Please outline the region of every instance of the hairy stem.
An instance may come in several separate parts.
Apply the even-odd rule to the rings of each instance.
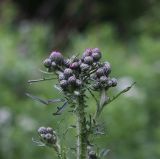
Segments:
[[[85,107],[85,103],[83,94],[82,94],[78,97],[77,104],[77,113],[76,111],[77,115],[76,113],[77,119],[77,159],[86,159],[87,155],[87,138],[86,123],[85,110],[84,112]]]
[[[62,156],[61,152],[61,148],[60,145],[56,144],[54,147],[55,152],[56,151],[58,159],[63,159]]]

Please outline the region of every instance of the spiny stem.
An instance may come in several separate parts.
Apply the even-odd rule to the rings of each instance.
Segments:
[[[78,98],[77,105],[77,112],[76,110],[77,115],[76,113],[77,119],[77,128],[76,126],[77,130],[77,159],[86,159],[87,153],[87,138],[86,123],[85,111],[84,110],[85,108],[84,97],[82,93]]]

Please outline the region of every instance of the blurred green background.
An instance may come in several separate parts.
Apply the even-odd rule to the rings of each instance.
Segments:
[[[38,69],[43,69],[42,62],[49,54],[53,50],[59,50],[66,56],[73,54],[81,54],[85,48],[92,47],[99,47],[103,53],[104,59],[109,61],[112,66],[112,76],[118,77],[118,87],[111,90],[111,94],[118,92],[135,81],[137,82],[133,89],[109,105],[104,111],[100,120],[105,125],[106,135],[95,138],[97,147],[111,149],[108,159],[160,159],[160,52],[160,1],[156,0],[111,0],[87,0],[83,1],[77,0],[0,0],[0,159],[36,159],[44,159],[56,158],[54,152],[47,148],[37,147],[32,143],[31,138],[37,136],[36,131],[39,126],[53,126],[61,135],[70,124],[74,124],[73,116],[66,110],[62,116],[53,116],[52,113],[56,111],[57,104],[47,106],[47,107],[26,97],[25,94],[27,92],[43,98],[55,98],[61,96],[54,88],[55,81],[42,82],[31,85],[27,84],[27,80],[32,79],[41,78],[42,74]],[[66,139],[69,146],[73,145],[74,134],[72,129],[68,134]],[[95,108],[95,104],[91,99],[88,103],[91,113]]]

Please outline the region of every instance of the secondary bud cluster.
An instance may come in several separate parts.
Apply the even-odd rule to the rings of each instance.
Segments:
[[[100,60],[102,55],[100,50],[97,48],[87,48],[84,52],[81,58],[74,56],[70,57],[72,58],[64,59],[61,53],[54,50],[46,60],[44,60],[44,66],[49,69],[47,70],[50,71],[55,71],[58,76],[59,84],[63,91],[71,93],[77,91],[83,86],[85,86],[85,84],[91,84],[94,89],[95,90],[99,90],[103,88],[109,89],[107,88],[117,86],[117,82],[115,78],[110,78],[109,75],[111,72],[111,67],[109,63],[107,62],[101,63]]]
[[[57,139],[56,132],[50,127],[45,128],[47,127],[41,127],[38,129],[38,133],[41,139],[45,144],[50,145],[54,145],[57,143]]]
[[[61,53],[57,51],[53,51],[50,55],[49,58],[45,59],[43,62],[44,66],[49,69],[47,70],[50,71],[50,72],[55,70],[60,66],[62,65],[64,61],[63,62],[63,57]]]
[[[104,62],[104,63],[100,65],[100,66],[96,71],[96,72],[91,75],[91,77],[94,81],[93,85],[92,85],[95,90],[100,90],[98,89],[113,87],[117,85],[117,80],[114,78],[110,78],[109,75],[111,72],[111,67],[109,63],[110,62]]]

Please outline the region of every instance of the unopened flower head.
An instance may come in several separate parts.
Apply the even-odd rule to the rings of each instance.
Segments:
[[[63,60],[64,60],[62,54],[61,53],[57,51],[53,51],[50,55],[50,57],[49,58],[57,64],[62,64]]]

